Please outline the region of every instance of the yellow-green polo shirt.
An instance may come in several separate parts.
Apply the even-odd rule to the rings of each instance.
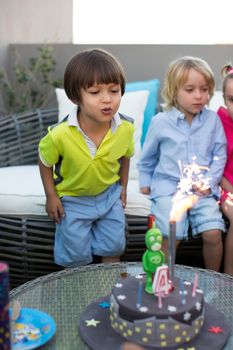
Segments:
[[[52,128],[49,128],[47,135],[39,142],[39,152],[48,165],[55,166],[54,171],[54,177],[57,193],[59,197],[66,196],[77,196],[98,195],[119,180],[120,159],[124,156],[130,158],[134,152],[134,145],[133,138],[134,128],[132,123],[122,118],[120,126],[113,132],[111,127],[96,152],[94,159],[91,155],[83,136],[77,127],[68,125],[67,120],[61,123]]]

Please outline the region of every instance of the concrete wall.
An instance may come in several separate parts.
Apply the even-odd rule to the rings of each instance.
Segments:
[[[0,0],[0,67],[7,68],[8,56],[8,45],[16,43],[24,43],[22,44],[51,42],[58,43],[72,43],[72,0]]]
[[[220,71],[222,67],[226,62],[233,61],[233,45],[94,45],[96,46],[88,45],[56,44],[52,44],[55,52],[57,64],[56,77],[62,77],[66,66],[71,57],[83,50],[95,47],[101,47],[113,53],[121,62],[125,69],[128,81],[157,78],[160,79],[162,85],[165,72],[170,61],[178,57],[186,55],[198,56],[206,60],[214,71],[217,85],[217,89],[221,89],[221,80]],[[38,44],[32,45],[13,45],[20,53],[23,60],[27,60],[30,57],[36,55]]]

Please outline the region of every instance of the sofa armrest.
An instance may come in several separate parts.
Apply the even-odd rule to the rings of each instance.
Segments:
[[[56,107],[51,109],[38,109],[34,111],[11,115],[0,118],[0,167],[3,167],[17,165],[28,165],[37,163],[38,153],[38,143],[47,131],[48,126],[57,122],[58,118],[58,111]]]

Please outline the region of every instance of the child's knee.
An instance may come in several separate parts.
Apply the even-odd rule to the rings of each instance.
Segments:
[[[202,238],[205,243],[210,244],[220,244],[222,241],[222,231],[217,229],[216,230],[212,230],[206,231],[202,233]]]

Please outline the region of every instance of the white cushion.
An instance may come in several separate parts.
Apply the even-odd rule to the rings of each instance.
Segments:
[[[142,134],[142,129],[144,113],[146,107],[149,94],[149,90],[144,90],[140,91],[135,91],[126,93],[122,96],[121,103],[118,111],[134,119],[134,123],[135,131],[134,135],[135,149],[135,155],[131,158],[129,176],[130,179],[137,179],[138,177],[137,163],[139,159],[141,148],[141,144],[140,142]],[[59,121],[61,120],[72,111],[75,105],[69,100],[65,93],[64,89],[57,88],[56,91],[59,113]]]
[[[39,167],[36,165],[29,165],[27,166],[19,166],[0,168],[0,215],[14,215],[47,216],[45,209],[45,195],[39,171]],[[144,216],[149,214],[150,210],[150,201],[147,196],[145,196],[139,193],[139,184],[137,180],[130,180],[128,186],[127,206],[125,212],[130,215],[135,215]]]
[[[145,90],[146,91],[138,91],[125,93],[122,98],[119,110],[122,113],[133,118],[134,120],[134,129],[135,127],[134,136],[134,141],[135,151],[133,156],[130,161],[129,179],[138,179],[138,174],[137,163],[139,160],[141,149],[141,143],[142,129],[144,113],[146,107],[149,91]]]
[[[58,106],[58,121],[61,121],[65,117],[74,109],[75,105],[67,96],[64,89],[58,88],[55,89],[55,90]]]
[[[213,96],[210,101],[209,105],[208,106],[209,109],[216,111],[218,110],[220,106],[225,106],[224,100],[223,97],[223,92],[220,90],[216,90]]]
[[[125,213],[131,215],[142,216],[146,216],[150,214],[150,210],[151,204],[149,197],[149,196],[141,194],[139,191],[139,181],[137,180],[129,180],[127,190],[127,205],[125,209]]]
[[[45,211],[45,196],[43,187],[42,182],[40,177],[39,168],[37,165],[30,165],[26,166],[16,166],[6,167],[0,168],[0,215],[25,215],[47,215]]]

